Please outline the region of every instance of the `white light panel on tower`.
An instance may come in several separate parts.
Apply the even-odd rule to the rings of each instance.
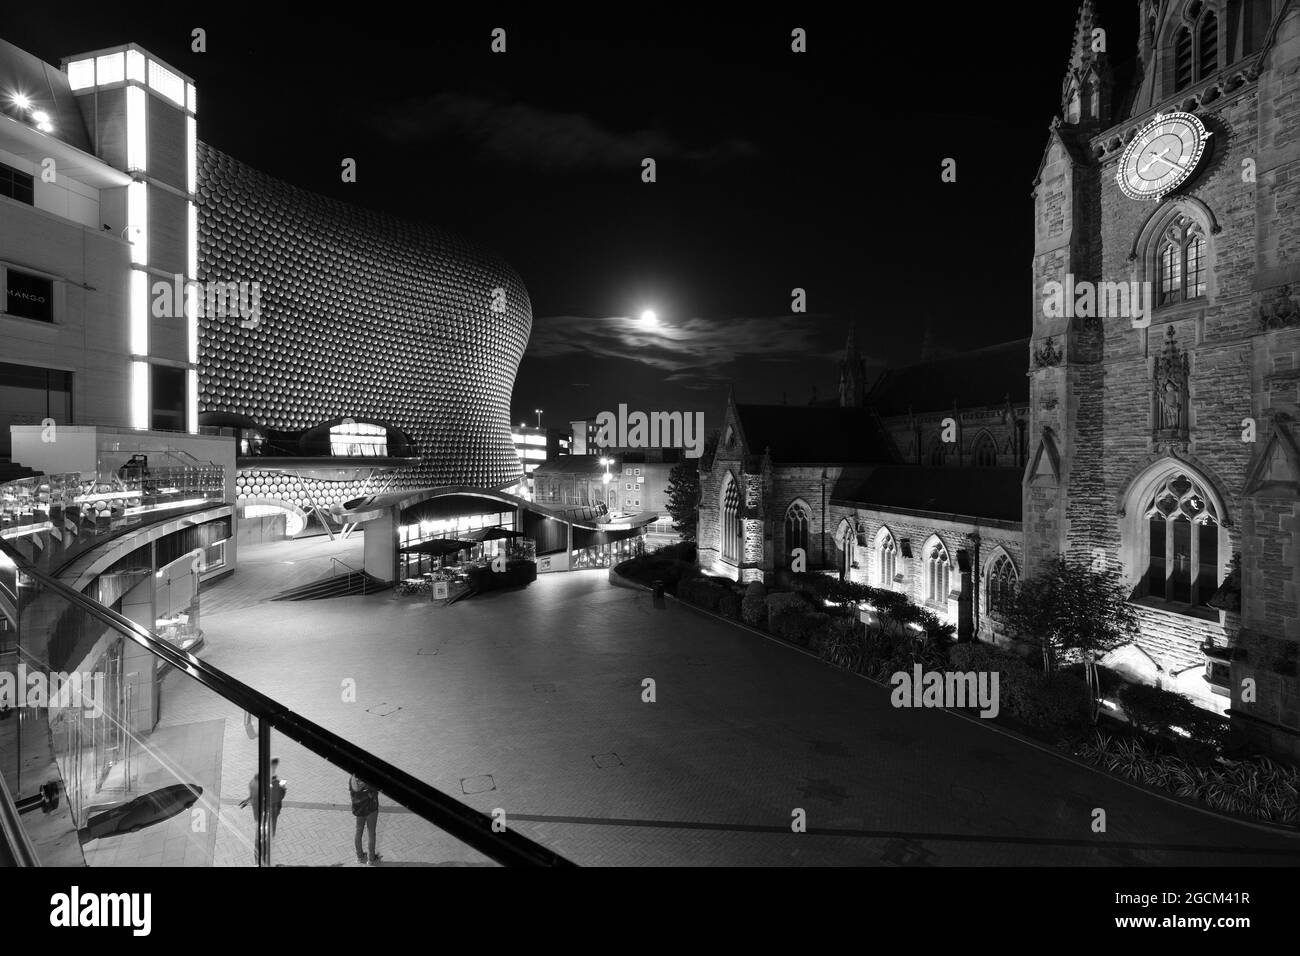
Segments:
[[[129,49],[126,53],[126,73],[127,79],[141,82],[145,82],[145,57],[138,51]]]
[[[95,67],[93,57],[72,62],[67,65],[67,70],[70,88],[74,91],[89,88],[95,86]]]
[[[147,155],[146,107],[146,93],[141,87],[131,86],[126,89],[127,121],[127,170],[146,171]]]
[[[155,61],[149,60],[149,86],[153,89],[183,108],[185,104],[185,83],[180,77]]]
[[[124,54],[120,53],[103,55],[97,58],[97,68],[96,85],[102,85],[122,81],[125,77]]]

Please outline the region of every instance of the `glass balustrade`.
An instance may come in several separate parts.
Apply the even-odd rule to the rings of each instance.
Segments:
[[[522,835],[492,823],[491,807],[474,808],[304,718],[154,633],[152,576],[116,582],[112,607],[72,589],[30,562],[11,541],[0,542],[0,701],[0,774],[4,781],[0,817],[11,819],[14,807],[25,838],[42,865],[165,866],[341,865],[359,863],[355,840],[360,829],[365,862],[383,865],[565,865],[565,861]],[[369,838],[373,821],[381,860],[371,862]]]

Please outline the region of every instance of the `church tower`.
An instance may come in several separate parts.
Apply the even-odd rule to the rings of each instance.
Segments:
[[[1071,57],[1062,86],[1062,120],[1077,130],[1092,131],[1110,125],[1112,116],[1113,79],[1109,63],[1105,30],[1098,23],[1093,0],[1083,0],[1077,17]]]
[[[1069,61],[1062,84],[1061,113],[1050,125],[1048,144],[1034,182],[1035,240],[1033,264],[1032,335],[1030,347],[1031,409],[1028,462],[1024,482],[1025,574],[1032,575],[1063,553],[1076,558],[1089,555],[1089,546],[1080,543],[1080,523],[1088,520],[1069,504],[1095,492],[1096,477],[1076,468],[1076,462],[1099,464],[1102,452],[1100,396],[1101,326],[1093,319],[1075,319],[1065,299],[1078,282],[1096,279],[1100,266],[1098,174],[1089,145],[1090,136],[1111,120],[1113,86],[1104,30],[1099,24],[1092,0],[1084,0],[1078,13]]]
[[[1104,663],[1131,678],[1184,694],[1269,750],[1300,758],[1300,355],[1300,236],[1294,226],[1300,191],[1300,8],[1294,0],[1137,0],[1136,70],[1120,90],[1112,84],[1106,39],[1092,0],[1080,3],[1060,99],[1035,184],[1029,460],[1023,476],[1023,575],[1032,576],[1058,556],[1119,575],[1139,630]]]
[[[865,405],[866,382],[865,360],[860,356],[856,344],[856,328],[851,327],[847,338],[844,357],[840,363],[839,392],[840,406],[845,407],[861,408]]]

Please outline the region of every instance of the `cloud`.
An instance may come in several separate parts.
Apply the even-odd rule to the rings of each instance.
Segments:
[[[389,140],[405,142],[450,138],[474,148],[484,157],[507,164],[531,166],[558,173],[597,169],[625,169],[648,157],[714,165],[757,155],[757,147],[747,140],[733,139],[706,147],[689,147],[664,129],[641,129],[621,133],[603,126],[586,114],[545,109],[521,103],[498,103],[479,95],[446,92],[414,100],[405,100],[379,117],[379,129]]]
[[[806,363],[821,355],[823,350],[808,314],[767,317],[748,317],[726,320],[695,318],[648,328],[640,319],[622,316],[603,318],[572,316],[535,318],[526,357],[545,359],[581,355],[594,359],[619,359],[638,362],[659,371],[664,381],[699,389],[719,387],[732,380],[726,369],[741,359],[788,363]]]

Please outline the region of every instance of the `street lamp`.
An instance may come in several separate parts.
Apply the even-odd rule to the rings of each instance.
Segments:
[[[534,410],[538,418],[537,426],[540,430],[541,426],[541,417],[543,410],[539,408]]]

